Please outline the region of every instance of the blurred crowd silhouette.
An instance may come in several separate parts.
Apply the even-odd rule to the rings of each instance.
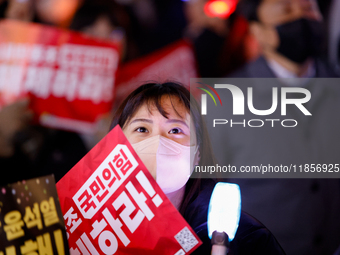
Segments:
[[[115,41],[121,45],[121,64],[147,55],[183,38],[192,44],[195,55],[198,72],[201,77],[278,78],[306,77],[311,78],[334,78],[339,76],[340,66],[340,0],[239,0],[236,11],[226,18],[206,16],[204,6],[208,0],[8,0],[0,0],[0,18],[34,22],[77,31],[100,39]],[[246,210],[265,224],[274,234],[288,255],[334,255],[340,244],[340,180],[248,180],[228,180],[240,184],[245,201],[243,205]],[[85,135],[63,130],[53,129],[31,124],[33,114],[29,108],[29,99],[24,99],[0,109],[0,164],[1,174],[0,181],[2,185],[20,180],[53,173],[57,181],[94,146]],[[226,147],[228,151],[217,153],[217,160],[224,164],[237,164],[239,159],[234,154],[256,150],[256,142],[241,139],[236,143]],[[293,186],[294,194],[302,198],[295,204],[290,203],[287,191]],[[301,156],[299,150],[292,144],[285,148],[297,157]],[[211,139],[225,139],[228,144],[229,136],[233,136],[227,132]],[[269,150],[263,152],[263,158],[270,157],[273,152]],[[328,133],[329,137],[339,137],[339,128],[337,133]],[[336,118],[338,109],[333,108],[330,113]],[[338,150],[334,160],[340,160],[340,155]],[[319,155],[327,154],[327,151],[318,151]],[[107,123],[102,129],[109,130]],[[248,158],[242,158],[242,162],[247,162]],[[298,131],[302,133],[307,131],[303,129]],[[296,134],[298,140],[300,134]]]

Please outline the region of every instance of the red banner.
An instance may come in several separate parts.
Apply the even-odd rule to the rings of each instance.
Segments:
[[[167,80],[172,80],[180,82],[187,86],[189,89],[190,83],[190,78],[196,78],[198,74],[195,59],[194,52],[191,45],[187,42],[183,40],[180,40],[166,47],[144,57],[129,62],[123,65],[118,69],[117,76],[117,80],[115,90],[116,106],[121,101],[136,88],[146,81],[152,81],[163,82]]]
[[[111,254],[189,254],[199,246],[201,242],[192,229],[168,199],[157,184],[141,161],[118,125],[105,137],[57,183],[57,188],[61,206],[64,216],[71,254],[91,254],[96,255]]]
[[[31,107],[36,114],[41,124],[53,127],[68,129],[81,132],[93,132],[95,122],[100,115],[110,112],[112,105],[115,77],[119,59],[118,46],[108,41],[97,40],[78,33],[37,24],[6,20],[2,20],[0,26],[0,107],[29,94],[31,98]]]

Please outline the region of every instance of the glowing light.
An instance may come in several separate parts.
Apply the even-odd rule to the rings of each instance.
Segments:
[[[210,9],[216,13],[216,15],[220,15],[224,13],[229,12],[230,8],[225,2],[221,1],[214,1],[216,2],[212,2],[212,4],[208,7],[212,8]]]
[[[238,226],[240,217],[241,209],[241,195],[239,186],[237,184],[225,183],[220,182],[216,184],[211,196],[208,213],[208,221],[207,225],[209,238],[212,238],[212,234],[214,231],[223,232],[227,233],[230,242],[234,239]]]
[[[224,19],[228,18],[231,14],[235,11],[237,3],[237,0],[211,0],[207,2],[204,7],[205,14],[209,17],[218,17]]]

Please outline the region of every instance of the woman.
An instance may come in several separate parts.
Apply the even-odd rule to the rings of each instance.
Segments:
[[[114,115],[111,128],[119,125],[141,159],[166,195],[187,221],[203,242],[203,244],[193,254],[210,254],[211,246],[207,233],[207,214],[210,196],[215,184],[212,179],[189,178],[194,165],[215,165],[210,144],[205,126],[200,114],[199,106],[194,100],[190,100],[190,92],[183,86],[174,82],[167,82],[162,84],[156,83],[148,83],[141,86],[131,93],[124,101]],[[261,224],[247,214],[242,213],[238,230],[234,239],[230,245],[230,254],[272,254],[285,254],[271,233]]]

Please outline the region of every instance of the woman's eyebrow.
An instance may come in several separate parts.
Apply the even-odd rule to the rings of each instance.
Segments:
[[[184,121],[183,120],[175,119],[169,119],[165,122],[170,123],[179,123],[184,125],[188,128],[189,128],[188,124]]]
[[[151,119],[139,118],[133,120],[128,124],[130,125],[137,122],[144,122],[151,123],[152,125],[153,121]]]

